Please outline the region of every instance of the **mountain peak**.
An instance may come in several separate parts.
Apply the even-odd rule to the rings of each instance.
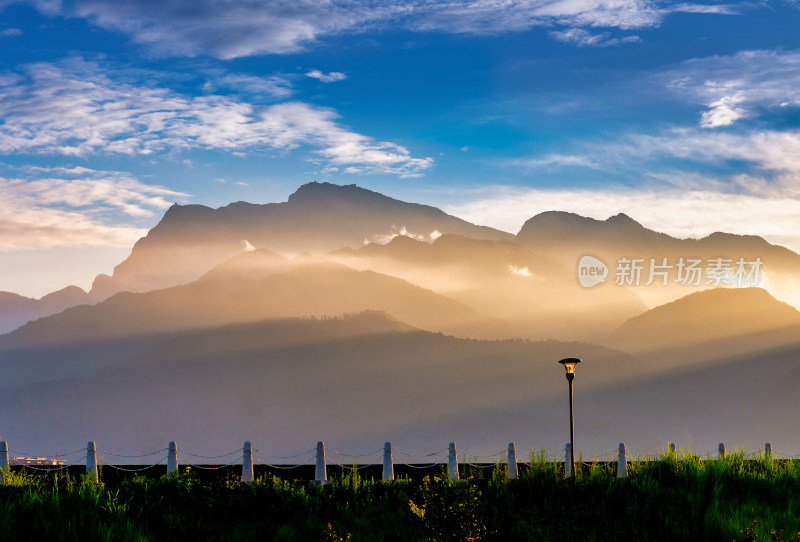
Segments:
[[[678,344],[698,344],[727,337],[746,336],[750,334],[800,325],[800,313],[793,307],[776,299],[767,291],[761,288],[752,287],[748,288],[716,288],[693,293],[679,299],[654,308],[643,314],[629,320],[610,335],[612,344],[626,351],[656,350],[673,347]]]
[[[342,199],[369,199],[373,200],[377,199],[392,200],[388,197],[376,192],[361,188],[354,184],[346,185],[338,185],[331,183],[314,181],[300,186],[294,193],[289,196],[288,201],[291,203],[326,200],[333,198]]]
[[[641,224],[626,214],[624,213],[619,213],[615,215],[608,218],[605,222],[612,224],[624,224],[635,225],[641,227]]]
[[[536,246],[539,250],[543,246],[568,243],[579,241],[584,242],[591,240],[595,242],[602,241],[621,243],[649,244],[671,239],[667,235],[650,230],[623,212],[603,220],[599,220],[568,212],[554,211],[548,211],[536,215],[527,221],[517,235],[518,239],[525,244]]]

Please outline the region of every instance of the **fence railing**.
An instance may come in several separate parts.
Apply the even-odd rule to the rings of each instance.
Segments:
[[[314,485],[325,485],[328,480],[327,472],[329,463],[342,467],[360,470],[382,464],[382,481],[392,482],[395,478],[394,470],[395,464],[417,469],[431,468],[440,465],[447,466],[448,477],[453,480],[459,480],[459,465],[478,467],[491,467],[501,464],[507,465],[506,478],[517,479],[520,464],[514,443],[509,443],[507,448],[491,455],[477,455],[458,450],[454,441],[449,444],[448,450],[419,454],[394,449],[389,441],[383,447],[367,453],[353,454],[327,449],[322,440],[313,448],[290,456],[279,456],[257,449],[247,440],[242,447],[221,455],[209,456],[196,454],[182,449],[173,441],[165,448],[145,454],[131,455],[112,452],[97,447],[94,441],[87,442],[87,447],[54,456],[35,456],[10,448],[6,441],[0,441],[0,485],[4,484],[3,472],[8,472],[11,466],[21,466],[38,471],[52,472],[78,466],[85,452],[86,475],[94,482],[99,482],[98,466],[103,465],[123,472],[136,473],[166,464],[167,475],[179,470],[179,464],[205,470],[216,470],[242,464],[242,482],[249,483],[254,481],[254,462],[276,469],[293,469],[304,466],[315,465],[315,478],[309,482]],[[665,453],[676,454],[676,446],[671,442],[663,452],[654,455],[634,454],[621,442],[618,449],[601,456],[592,456],[592,462],[617,463],[616,476],[621,479],[627,476],[629,461],[634,460],[655,460],[663,457]],[[105,461],[98,461],[98,453],[101,458],[114,457],[126,460],[158,457],[157,461],[143,467],[128,468]],[[568,442],[563,450],[565,478],[572,477],[570,445]],[[720,443],[716,452],[702,455],[701,459],[725,458],[727,451],[724,443]],[[774,458],[771,443],[765,443],[764,458]],[[365,458],[373,461],[359,466],[356,460]],[[295,464],[278,463],[272,460],[296,460]],[[344,465],[345,458],[355,460],[351,466]],[[407,459],[397,462],[395,454]],[[332,454],[341,458],[338,463]],[[19,455],[11,456],[11,451]],[[382,463],[379,458],[382,451]]]

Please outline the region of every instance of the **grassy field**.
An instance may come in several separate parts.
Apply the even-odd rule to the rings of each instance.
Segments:
[[[694,456],[667,454],[655,461],[631,461],[627,478],[617,480],[615,463],[582,465],[575,477],[564,481],[562,465],[544,457],[535,457],[517,480],[505,481],[505,465],[499,464],[493,469],[466,468],[465,481],[452,483],[442,474],[418,480],[402,479],[390,484],[362,479],[355,470],[320,488],[308,488],[307,483],[266,476],[251,484],[243,484],[232,474],[202,479],[190,470],[158,478],[134,478],[98,486],[79,476],[5,473],[6,486],[0,487],[0,540],[165,540],[284,540],[416,541],[508,540],[599,541],[777,541],[800,540],[800,461],[752,458],[740,453],[730,453],[722,460],[701,460]]]

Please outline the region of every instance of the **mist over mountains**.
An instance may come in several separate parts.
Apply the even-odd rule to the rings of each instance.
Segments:
[[[798,448],[800,440],[780,411],[798,406],[788,383],[800,383],[800,315],[797,309],[800,255],[756,237],[716,233],[702,239],[678,239],[648,229],[624,214],[600,221],[562,212],[545,212],[528,220],[517,235],[471,224],[432,207],[400,201],[357,187],[310,182],[284,202],[261,205],[239,202],[216,210],[197,205],[173,206],[110,276],[98,275],[90,293],[71,287],[38,300],[0,293],[0,374],[0,435],[30,449],[55,450],[95,440],[135,453],[177,439],[207,451],[262,437],[296,452],[323,438],[349,449],[362,445],[371,450],[388,439],[425,450],[456,440],[484,453],[494,452],[509,442],[557,451],[565,441],[566,385],[558,358],[583,357],[576,381],[578,445],[584,450],[603,453],[625,439],[630,445],[655,450],[668,442],[709,448],[726,439],[731,445],[757,447],[768,436],[776,447]],[[607,266],[606,282],[587,288],[579,283],[579,260],[588,254]],[[695,285],[679,281],[680,261],[730,266],[729,274],[704,273]],[[737,261],[760,264],[750,286],[738,288],[732,273]],[[641,261],[641,281],[620,280],[622,260]],[[648,282],[648,267],[658,264],[662,273]]]

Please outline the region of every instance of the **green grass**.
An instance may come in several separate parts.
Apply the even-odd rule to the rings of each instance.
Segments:
[[[337,478],[324,487],[309,489],[305,482],[264,476],[252,484],[242,484],[231,474],[203,482],[191,471],[159,478],[134,478],[106,487],[75,476],[5,473],[6,485],[0,488],[0,540],[174,541],[185,540],[289,540],[410,541],[421,540],[686,541],[731,542],[800,540],[800,462],[750,457],[739,451],[719,460],[702,460],[689,454],[664,454],[658,461],[630,461],[626,479],[616,479],[616,463],[582,464],[572,479],[563,479],[563,466],[542,454],[533,454],[518,480],[506,481],[504,463],[492,469],[462,467],[466,482],[453,483],[442,473],[419,480],[401,479],[390,485],[358,477],[357,471]]]

